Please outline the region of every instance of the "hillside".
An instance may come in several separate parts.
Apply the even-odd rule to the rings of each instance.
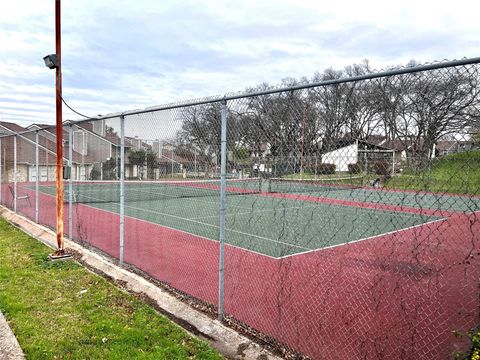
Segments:
[[[434,159],[430,170],[417,172],[407,171],[390,179],[386,185],[387,188],[406,189],[465,194],[480,195],[480,150],[449,155]]]

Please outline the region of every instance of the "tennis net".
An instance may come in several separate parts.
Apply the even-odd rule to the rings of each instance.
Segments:
[[[277,193],[299,193],[312,192],[337,191],[356,189],[364,186],[364,176],[356,176],[354,177],[331,178],[313,179],[299,179],[277,178],[272,178],[268,179],[268,187],[267,185],[268,192]]]
[[[213,196],[220,196],[221,180],[206,180],[184,181],[180,180],[178,181],[125,181],[125,202],[134,202],[162,200],[168,199]],[[72,201],[76,203],[103,203],[120,202],[120,181],[81,181],[73,183]],[[227,180],[226,195],[242,195],[255,194],[260,192],[260,181],[257,177],[247,179],[235,179]],[[64,201],[69,202],[69,190],[67,185],[65,190]]]

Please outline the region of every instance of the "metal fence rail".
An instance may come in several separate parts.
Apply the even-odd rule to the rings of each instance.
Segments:
[[[64,124],[65,208],[66,237],[87,244],[152,277],[226,321],[287,352],[315,358],[416,359],[447,358],[468,350],[468,331],[479,325],[480,215],[480,57],[373,73],[363,65],[320,74],[310,83],[291,83],[281,88],[259,88],[246,93],[168,105]],[[55,127],[33,126],[31,130],[0,137],[0,203],[44,225],[55,228]],[[9,123],[0,123],[7,131]]]

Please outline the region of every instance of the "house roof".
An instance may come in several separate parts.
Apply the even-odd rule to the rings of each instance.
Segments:
[[[455,141],[441,140],[443,141],[438,141],[436,145],[436,149],[442,151],[449,150],[455,147],[455,146],[459,142]]]
[[[382,143],[386,140],[386,136],[382,135],[369,135],[366,140],[369,143],[376,145],[382,145]]]
[[[17,124],[9,122],[0,122],[0,127],[2,127],[6,130],[5,134],[13,133],[17,133],[27,131],[27,129]]]
[[[55,128],[50,125],[40,124],[31,124],[28,128],[24,128],[14,123],[0,122],[0,126],[8,130],[12,133],[21,133],[17,138],[17,162],[33,164],[35,163],[35,148],[36,136],[35,132],[28,132],[28,130],[35,126],[40,129],[44,129],[50,133],[54,133]],[[42,132],[40,132],[39,141],[39,159],[41,164],[45,164],[47,160],[49,164],[55,164],[56,154],[56,143],[48,139],[44,136],[41,136]],[[6,154],[7,158],[13,161],[13,138],[8,137],[3,139],[2,145],[6,150]],[[83,163],[87,164],[92,163],[92,159],[88,156],[83,156],[79,153],[75,151],[72,151],[73,161],[75,163]],[[68,146],[66,146],[64,150],[64,160],[68,160],[68,156],[65,156],[68,152]],[[68,138],[68,134],[64,129],[63,134],[63,139]]]
[[[141,139],[134,137],[125,136],[125,141],[126,145],[128,142],[130,148],[131,147],[137,147],[139,142],[140,142],[140,146],[146,149],[152,149],[152,146]],[[164,142],[163,146],[167,145]]]
[[[357,144],[364,149],[372,149],[389,150],[389,148],[383,144],[379,145],[371,142],[367,140],[360,139],[342,138],[343,139],[338,139],[330,141],[326,143],[328,150],[328,152],[340,149],[349,146]]]
[[[397,139],[395,140],[388,140],[382,143],[382,146],[395,151],[401,151],[405,150],[408,146],[406,142]],[[407,142],[410,143],[412,142]]]
[[[107,141],[116,146],[120,146],[121,144],[121,139],[118,135],[109,133],[104,136],[100,134],[99,134],[93,130],[93,124],[89,122],[84,122],[80,123],[74,123],[72,124],[94,135]],[[133,147],[133,145],[127,136],[126,138],[125,136],[125,147],[128,148]]]
[[[169,150],[162,149],[161,153],[159,155],[159,162],[162,163],[171,163],[172,159],[175,163],[179,163],[184,164],[190,163],[194,160],[193,159],[188,157],[178,155],[173,152]],[[196,160],[199,161],[199,159]]]
[[[463,140],[439,140],[436,145],[436,149],[442,151],[447,151],[463,145],[470,145],[474,143],[473,141]]]
[[[52,127],[52,125],[46,124],[42,124],[34,123],[30,125],[26,128],[28,129],[32,129],[34,127],[41,129],[46,129],[44,128]]]

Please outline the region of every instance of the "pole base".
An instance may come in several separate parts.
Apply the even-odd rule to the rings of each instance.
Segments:
[[[62,249],[63,250],[58,250],[48,255],[48,260],[53,261],[69,260],[73,259],[73,255],[69,253]]]

